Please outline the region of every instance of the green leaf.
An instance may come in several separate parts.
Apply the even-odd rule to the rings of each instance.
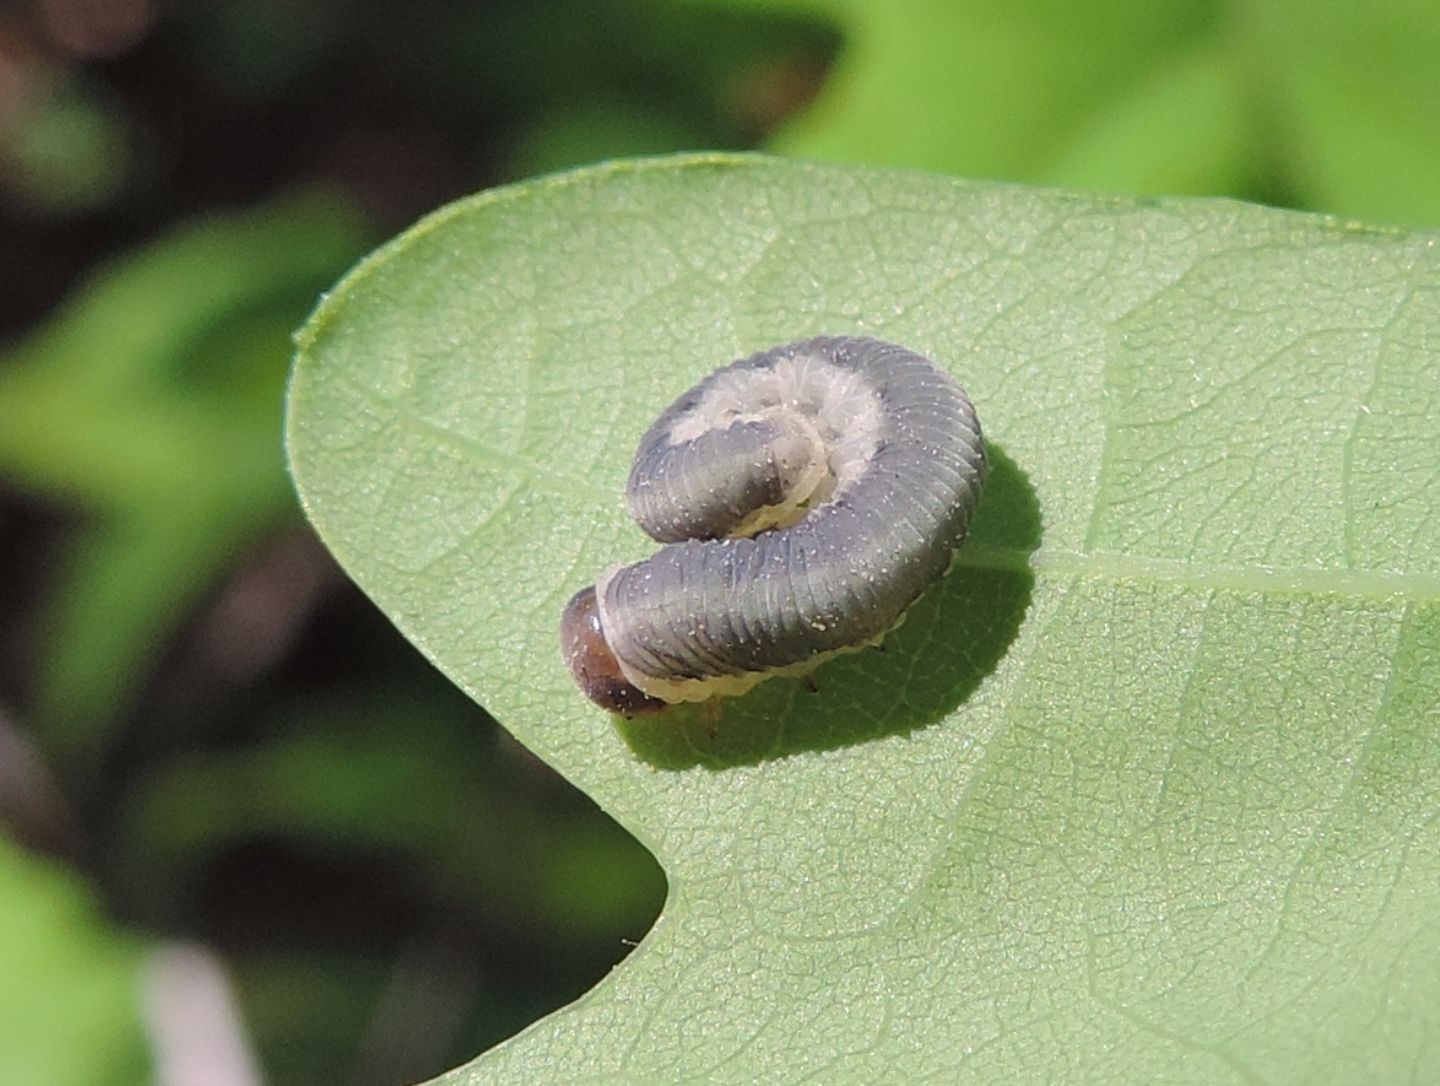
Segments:
[[[1250,36],[1247,53],[1254,71],[1263,71],[1275,124],[1273,152],[1284,156],[1298,188],[1307,194],[1310,204],[1356,214],[1434,225],[1440,218],[1440,66],[1433,62],[1440,49],[1440,6],[1413,0],[1385,0],[1363,5],[1279,0],[1251,5],[1240,25]]]
[[[795,155],[1131,192],[1242,195],[1346,214],[1440,225],[1440,64],[1440,6],[1413,0],[1377,0],[1364,4],[1269,0],[1263,2],[1158,4],[1143,0],[1094,0],[1083,5],[1054,0],[1018,4],[997,0],[896,0],[874,5],[840,0],[793,0],[787,5],[831,16],[847,42],[817,101],[776,136],[773,147]],[[719,0],[724,6],[771,7],[773,0]]]
[[[178,621],[243,549],[294,512],[276,431],[291,329],[325,283],[363,249],[367,231],[358,210],[331,192],[294,194],[262,209],[192,220],[94,275],[59,312],[0,362],[0,478],[86,514],[61,562],[64,571],[41,623],[44,634],[31,715],[56,763],[75,781],[105,760],[112,727],[133,704],[148,671]]]
[[[613,165],[487,193],[439,212],[356,268],[303,330],[291,390],[290,457],[306,510],[346,568],[436,664],[656,852],[671,882],[667,908],[641,947],[599,988],[445,1082],[1137,1081],[1341,1083],[1435,1079],[1440,1064],[1440,440],[1440,238],[1216,201],[1129,201],[749,157],[707,156]],[[818,671],[819,695],[779,679],[726,706],[717,726],[686,708],[620,727],[579,696],[557,655],[555,624],[566,597],[606,568],[654,549],[626,519],[621,494],[633,445],[656,412],[709,369],[754,349],[823,332],[872,332],[922,350],[955,372],[977,403],[997,466],[960,563],[887,642],[887,650],[837,659]]]
[[[81,881],[29,855],[12,842],[0,836],[0,967],[5,981],[0,986],[0,1080],[11,1086],[90,1086],[95,1083],[138,1084],[148,1080],[148,1057],[140,1020],[142,945],[106,928]]]
[[[1195,155],[1176,146],[1179,134],[1198,129],[1207,148],[1214,128],[1246,124],[1243,109],[1220,115],[1213,94],[1182,91],[1169,84],[1196,81],[1169,68],[1191,69],[1194,51],[1215,52],[1216,15],[1203,4],[1156,4],[1140,0],[1102,0],[1082,5],[1053,0],[1018,5],[1000,0],[904,0],[869,5],[810,0],[815,9],[834,9],[848,42],[819,99],[780,136],[776,145],[788,151],[844,161],[936,168],[977,176],[1042,179],[1062,170],[1068,158],[1094,158],[1087,145],[1122,130],[1133,155],[1149,161],[1178,150],[1185,159]],[[1179,133],[1128,119],[1143,112],[1169,114],[1179,126]],[[1101,181],[1115,187],[1134,167],[1117,161],[1121,174]],[[1090,181],[1082,169],[1075,180]]]

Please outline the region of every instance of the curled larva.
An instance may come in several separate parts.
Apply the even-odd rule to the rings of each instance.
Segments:
[[[719,369],[683,395],[656,420],[639,444],[627,489],[628,508],[643,530],[666,545],[650,558],[611,570],[570,599],[561,621],[562,655],[583,692],[601,707],[629,716],[661,710],[670,703],[739,694],[771,675],[803,676],[834,654],[878,643],[926,588],[944,574],[964,539],[987,472],[983,441],[973,405],[955,381],[925,358],[903,347],[870,338],[822,337],[773,348]]]

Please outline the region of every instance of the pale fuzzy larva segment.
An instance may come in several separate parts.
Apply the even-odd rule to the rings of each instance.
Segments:
[[[924,357],[893,344],[867,338],[823,337],[774,348],[722,368],[680,397],[647,432],[637,452],[626,498],[636,519],[649,534],[667,543],[653,557],[602,576],[595,586],[598,620],[620,673],[651,700],[671,702],[740,693],[772,674],[802,674],[830,655],[876,642],[898,623],[907,608],[947,570],[967,531],[987,471],[983,443],[974,407],[956,382]]]
[[[754,535],[762,529],[796,522],[808,506],[839,496],[862,475],[878,449],[886,415],[880,395],[861,370],[844,364],[843,340],[811,340],[765,351],[716,371],[684,395],[658,418],[639,444],[626,495],[632,516],[648,534],[662,542]]]

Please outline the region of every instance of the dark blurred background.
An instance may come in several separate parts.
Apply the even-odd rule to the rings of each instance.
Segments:
[[[0,1083],[201,1082],[226,1086],[411,1083],[459,1063],[590,988],[647,931],[663,901],[664,879],[650,856],[427,666],[342,576],[301,520],[284,471],[280,432],[290,334],[326,287],[368,249],[446,201],[488,186],[606,157],[687,149],[749,148],[1138,193],[1216,193],[1415,226],[1440,222],[1440,6],[1431,2],[1047,2],[772,0],[352,0],[5,0],[0,3]]]

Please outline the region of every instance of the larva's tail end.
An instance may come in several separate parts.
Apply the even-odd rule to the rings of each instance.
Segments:
[[[631,717],[656,713],[666,708],[668,703],[643,693],[626,679],[606,640],[598,609],[595,590],[592,585],[575,594],[564,608],[560,625],[560,637],[563,658],[581,691],[595,704],[608,711]]]

